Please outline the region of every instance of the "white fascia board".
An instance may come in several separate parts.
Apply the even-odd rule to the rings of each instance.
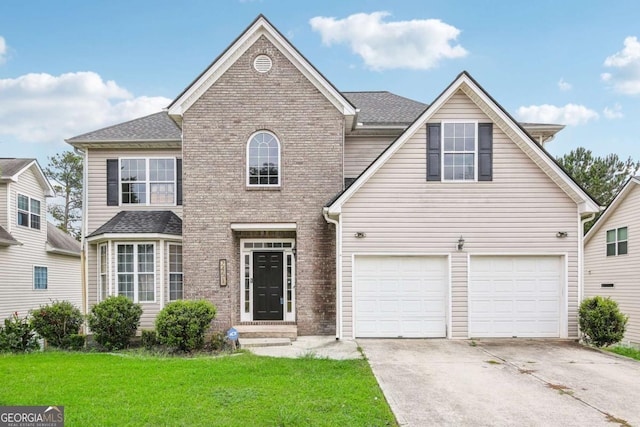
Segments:
[[[56,248],[51,245],[47,242],[46,245],[46,250],[48,253],[52,253],[56,254],[63,255],[71,256],[79,258],[81,257],[81,252],[75,252]]]
[[[98,243],[111,240],[123,241],[142,240],[148,241],[155,240],[161,240],[182,241],[182,236],[170,234],[156,233],[107,233],[85,238],[88,243]]]
[[[297,231],[297,223],[232,223],[230,227],[232,231]]]
[[[600,207],[592,201],[591,197],[581,188],[545,153],[541,147],[532,141],[530,136],[519,126],[481,89],[476,85],[474,81],[464,74],[461,78],[468,87],[486,104],[491,107],[495,114],[538,156],[554,173],[558,175],[563,182],[582,200],[583,207],[580,213],[596,213],[600,211]]]
[[[620,204],[621,204],[633,187],[635,185],[640,184],[640,180],[632,176],[623,188],[616,196],[596,222],[587,233],[584,238],[584,245],[590,240],[606,221],[615,211]]]
[[[36,159],[34,160],[12,176],[9,178],[14,182],[18,182],[19,177],[23,172],[27,170],[33,166],[35,166],[37,170],[36,176],[40,184],[44,191],[46,197],[51,197],[55,196],[55,192],[52,186],[46,177],[39,164]]]
[[[254,24],[223,53],[221,57],[204,72],[197,81],[192,84],[171,106],[168,110],[169,116],[182,116],[204,92],[214,84],[217,79],[229,69],[242,54],[262,35],[268,38],[327,98],[342,114],[350,116],[355,115],[355,109],[314,67],[310,65],[306,59],[293,48],[291,44],[274,29],[264,17],[260,17]]]

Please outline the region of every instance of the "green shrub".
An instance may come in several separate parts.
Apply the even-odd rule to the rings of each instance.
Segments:
[[[85,347],[86,339],[86,335],[82,334],[72,334],[69,336],[68,343],[68,349],[77,351],[81,350]]]
[[[78,334],[83,321],[83,316],[78,308],[68,301],[57,301],[49,305],[42,306],[38,309],[31,311],[31,320],[33,327],[38,334],[47,341],[48,344],[59,348],[70,348],[71,343],[70,340],[71,335]]]
[[[156,332],[153,330],[142,330],[141,333],[141,342],[143,347],[148,350],[152,350],[154,347],[158,345],[158,341]]]
[[[17,353],[30,352],[39,349],[39,344],[34,330],[27,317],[21,319],[16,312],[4,320],[4,327],[0,327],[0,352],[10,352]]]
[[[617,343],[622,340],[625,332],[628,317],[619,311],[618,305],[613,299],[596,296],[596,297],[585,299],[581,304],[579,310],[579,326],[585,337],[585,341],[598,347],[606,346]]]
[[[181,300],[170,303],[161,310],[156,320],[156,329],[159,342],[182,351],[192,351],[204,347],[204,335],[209,326],[211,321],[215,318],[216,310],[215,306],[209,302],[204,300],[192,301],[184,300]]]
[[[123,349],[127,347],[131,338],[134,336],[139,325],[142,312],[141,305],[133,303],[130,299],[124,296],[112,296],[93,306],[90,313],[87,317],[89,326],[94,336],[95,341],[108,350],[114,350]]]

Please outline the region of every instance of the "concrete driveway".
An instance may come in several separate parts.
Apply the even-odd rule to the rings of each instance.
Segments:
[[[399,423],[405,426],[452,425],[584,426],[640,425],[640,363],[582,347],[572,341],[550,340],[478,340],[472,341],[440,340],[358,339],[358,343],[362,348]]]

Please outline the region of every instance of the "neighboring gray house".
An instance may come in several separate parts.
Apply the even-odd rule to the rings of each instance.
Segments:
[[[55,300],[67,300],[82,309],[83,305],[81,275],[81,252],[79,243],[47,221],[46,198],[55,195],[53,190],[35,159],[0,158],[0,321],[16,312],[23,318],[30,310]]]
[[[610,297],[618,303],[621,311],[629,316],[629,320],[624,340],[637,345],[640,344],[640,282],[640,252],[637,245],[640,226],[640,177],[633,177],[626,184],[585,236],[584,256],[585,270],[584,287],[585,297],[601,296]]]
[[[599,207],[552,159],[541,146],[563,126],[516,123],[465,71],[430,106],[386,92],[339,92],[261,15],[234,42],[171,103],[166,111],[67,140],[85,153],[85,240],[88,305],[112,294],[123,294],[144,305],[143,327],[151,327],[156,312],[175,298],[207,298],[218,307],[215,329],[252,326],[266,333],[333,334],[339,337],[577,337],[577,311],[581,281],[582,220]]]

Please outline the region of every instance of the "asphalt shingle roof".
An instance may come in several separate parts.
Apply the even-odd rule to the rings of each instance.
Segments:
[[[0,158],[0,179],[7,179],[13,176],[20,171],[29,164],[35,160],[31,158]]]
[[[180,141],[182,136],[182,132],[180,128],[168,115],[166,111],[157,113],[87,133],[67,139],[68,143],[92,142],[133,141],[150,141],[154,140],[169,141]]]
[[[47,224],[47,243],[55,249],[73,253],[80,255],[81,247],[78,241],[58,228],[49,221]]]
[[[87,237],[97,236],[103,234],[157,234],[182,235],[182,220],[176,214],[171,211],[121,211],[99,228]]]
[[[342,94],[353,104],[360,110],[358,114],[358,122],[368,125],[407,125],[413,122],[429,105],[416,101],[385,91],[377,92],[343,92]]]
[[[5,245],[15,245],[20,244],[12,235],[1,226],[0,227],[0,244]]]

